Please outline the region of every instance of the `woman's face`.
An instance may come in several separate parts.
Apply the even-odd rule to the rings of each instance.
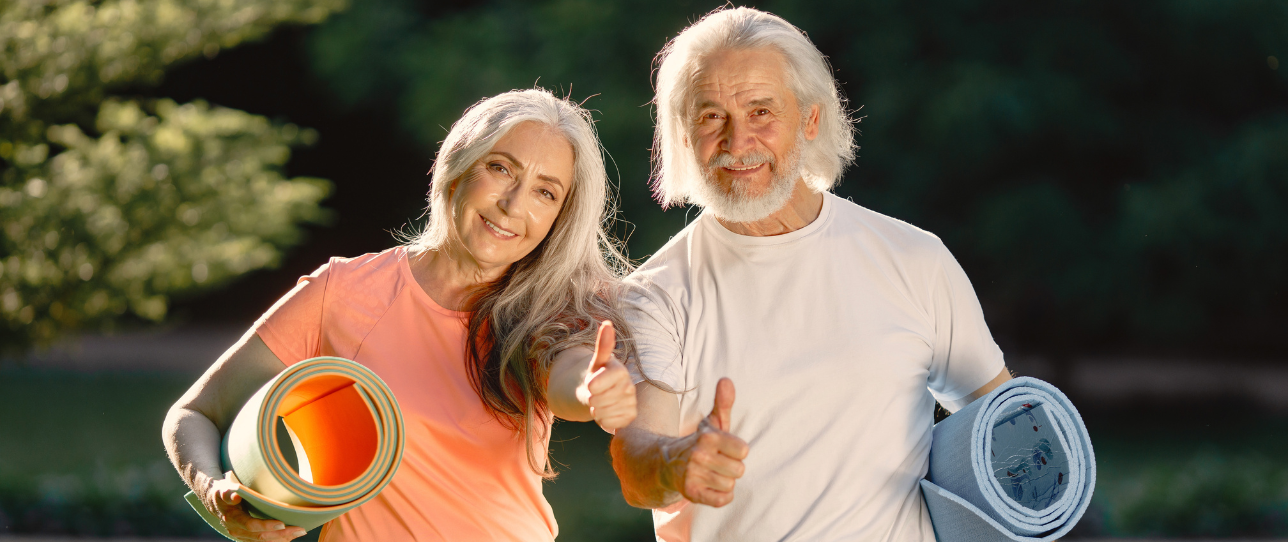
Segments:
[[[465,257],[474,262],[485,275],[499,273],[531,252],[547,235],[571,191],[574,172],[574,153],[571,144],[555,129],[542,123],[527,121],[517,125],[495,143],[490,151],[471,166],[452,188],[455,203],[454,222]]]

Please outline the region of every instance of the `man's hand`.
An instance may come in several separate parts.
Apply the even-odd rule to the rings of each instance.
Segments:
[[[277,520],[264,520],[251,517],[241,505],[242,498],[236,493],[238,485],[227,478],[213,481],[203,501],[209,511],[219,518],[230,535],[236,540],[250,542],[291,540],[304,535],[306,531],[300,527],[287,526]]]
[[[665,444],[661,448],[665,466],[663,470],[663,483],[692,502],[720,508],[732,501],[736,480],[744,474],[745,468],[743,462],[749,451],[748,443],[729,432],[731,425],[731,412],[735,397],[735,390],[732,380],[723,377],[717,385],[713,409],[709,416],[703,419],[695,433]]]
[[[611,433],[630,424],[637,416],[636,392],[627,368],[612,353],[616,344],[615,331],[610,321],[606,320],[599,326],[595,350],[584,379],[576,390],[576,398],[582,404],[588,407],[595,422],[606,431]]]

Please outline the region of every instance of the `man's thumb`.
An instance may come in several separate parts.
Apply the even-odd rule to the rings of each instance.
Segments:
[[[711,416],[712,423],[719,429],[726,432],[730,430],[731,426],[731,413],[735,398],[735,388],[731,379],[727,378],[721,378],[717,385],[714,404]]]
[[[593,372],[607,365],[615,347],[615,331],[610,320],[605,320],[599,325],[595,349],[595,353],[590,366],[590,371]]]

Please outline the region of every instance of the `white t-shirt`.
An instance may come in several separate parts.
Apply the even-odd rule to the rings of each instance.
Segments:
[[[737,483],[732,503],[721,508],[681,503],[653,513],[660,540],[935,541],[917,481],[927,472],[935,398],[952,410],[1004,368],[1002,353],[992,339],[973,289],[958,263],[936,236],[828,193],[818,219],[800,230],[773,237],[750,237],[731,233],[706,212],[684,229],[628,278],[627,317],[633,328],[644,373],[679,390],[682,435],[692,431],[713,406],[716,382],[727,375],[735,382],[736,398],[732,413],[732,433],[750,443],[745,474]]]

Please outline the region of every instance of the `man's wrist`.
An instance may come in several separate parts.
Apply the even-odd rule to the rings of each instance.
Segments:
[[[683,437],[662,437],[659,446],[659,453],[661,460],[661,464],[658,470],[658,482],[664,493],[664,499],[671,502],[675,500],[672,495],[682,495],[683,478],[688,456],[696,434]]]

